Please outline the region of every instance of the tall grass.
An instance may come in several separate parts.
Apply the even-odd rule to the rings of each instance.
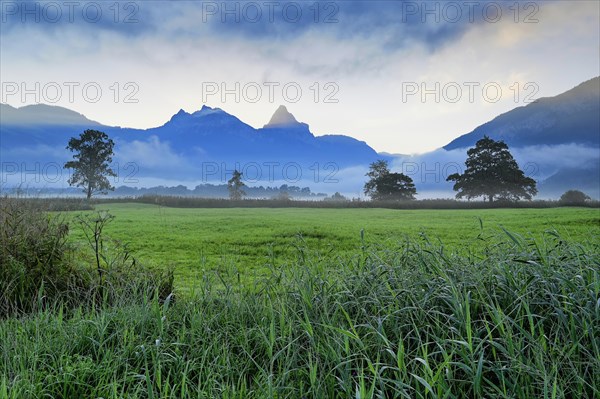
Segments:
[[[0,197],[0,201],[16,206],[17,205],[24,209],[49,212],[58,212],[84,210],[93,210],[94,201],[89,201],[84,198],[86,197],[36,197],[14,196],[5,196]]]
[[[59,303],[24,318],[0,321],[0,398],[56,397],[149,398],[588,398],[600,397],[600,257],[598,236],[585,243],[572,243],[551,232],[538,242],[506,232],[502,238],[489,238],[483,249],[459,256],[427,241],[401,241],[394,250],[363,246],[350,259],[320,258],[299,240],[297,262],[286,267],[273,268],[272,275],[251,290],[228,286],[220,290],[208,279],[191,294],[174,301],[171,295],[162,302],[155,298],[90,309],[80,308],[67,316]]]

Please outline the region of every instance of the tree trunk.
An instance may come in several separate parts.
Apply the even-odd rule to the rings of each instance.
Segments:
[[[92,190],[91,183],[88,187],[87,192],[87,200],[89,201],[91,198],[92,194]]]
[[[489,202],[492,203],[493,201],[493,196],[491,193],[489,196]]]

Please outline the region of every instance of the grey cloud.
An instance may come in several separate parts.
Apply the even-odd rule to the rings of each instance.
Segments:
[[[106,31],[129,37],[147,35],[169,35],[175,40],[179,37],[207,37],[207,33],[249,40],[289,41],[308,31],[314,31],[333,36],[340,41],[377,37],[382,49],[392,51],[419,42],[434,50],[448,42],[456,39],[473,25],[491,22],[499,11],[502,18],[513,18],[509,8],[512,4],[487,0],[476,2],[377,1],[332,1],[310,2],[284,0],[275,2],[259,1],[125,1],[116,2],[88,1],[75,2],[23,0],[23,1],[2,1],[2,29],[4,34],[26,28],[35,28],[48,32],[64,29],[90,36]]]

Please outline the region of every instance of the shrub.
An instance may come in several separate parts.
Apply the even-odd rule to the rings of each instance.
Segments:
[[[0,290],[3,294],[0,298],[0,310],[7,312],[18,309],[25,310],[31,306],[31,299],[36,298],[42,287],[44,295],[52,296],[81,283],[65,260],[67,245],[68,224],[58,216],[50,216],[40,211],[38,204],[4,197],[0,203]]]
[[[145,298],[154,295],[164,298],[172,292],[173,275],[171,270],[156,270],[142,266],[132,258],[124,246],[117,243],[110,245],[104,245],[104,238],[100,237],[99,245],[109,251],[102,254],[106,266],[104,275],[98,275],[96,265],[88,264],[81,265],[74,262],[76,252],[68,242],[69,222],[59,214],[46,212],[42,202],[3,197],[0,203],[0,318],[10,315],[28,313],[37,309],[58,303],[67,308],[140,301]]]
[[[563,205],[584,205],[592,199],[586,194],[581,191],[577,190],[568,190],[560,196],[559,202]]]

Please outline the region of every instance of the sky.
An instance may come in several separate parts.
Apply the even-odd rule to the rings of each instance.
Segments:
[[[377,151],[398,154],[417,154],[434,150],[500,114],[543,97],[554,96],[600,74],[600,2],[595,1],[456,1],[422,2],[400,1],[217,1],[0,1],[0,60],[1,102],[17,107],[35,103],[65,106],[106,125],[142,128],[160,126],[181,109],[192,113],[204,105],[219,107],[257,128],[267,123],[278,105],[285,105],[298,120],[309,124],[313,134],[345,134],[367,142]]]

